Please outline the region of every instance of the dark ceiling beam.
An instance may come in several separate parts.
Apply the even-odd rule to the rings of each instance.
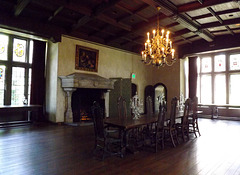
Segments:
[[[30,14],[34,13],[40,16],[42,15],[43,16],[49,16],[46,18],[46,22],[48,22],[48,19],[52,16],[53,16],[53,13],[52,13],[48,11],[39,11],[39,9],[34,6],[30,7],[32,8],[27,8],[24,10]],[[74,24],[76,21],[74,19],[70,18],[60,15],[56,15],[54,17],[55,19],[56,17],[57,16],[58,20],[61,21],[66,22],[72,24]],[[56,9],[55,13],[57,11]]]
[[[183,29],[181,30],[180,30],[174,33],[174,37],[180,36],[191,32],[189,29]]]
[[[223,30],[212,31],[212,32],[214,35],[219,33],[226,32],[227,32],[227,29],[223,29]],[[233,31],[239,31],[240,29],[240,27],[236,28],[231,29],[231,31],[235,32]],[[234,34],[235,34],[236,33],[234,33]]]
[[[119,6],[118,4],[114,6],[117,7],[117,8],[122,10],[131,15],[126,15],[118,19],[117,20],[117,21],[121,21],[132,16],[135,16],[144,21],[148,22],[148,19],[138,14],[139,12],[149,7],[148,5],[144,5],[138,9],[132,12],[132,11],[125,8],[120,5]]]
[[[225,26],[237,24],[240,24],[240,18],[236,18],[234,19],[224,20],[222,24],[219,24],[219,22],[214,22],[203,24],[202,24],[200,29],[214,28],[216,27]]]
[[[142,37],[141,36],[137,36],[139,37],[135,37],[135,38],[131,40],[138,42],[136,43],[142,45],[143,42],[139,41],[139,42],[137,41],[142,39]],[[128,41],[126,41],[120,44],[123,46],[123,45],[127,45],[131,42]]]
[[[158,4],[157,5],[161,7],[161,8],[160,12],[164,13],[164,14],[172,19],[172,20],[177,22],[186,28],[197,34],[201,37],[209,42],[213,41],[214,36],[208,31],[203,30],[199,31],[199,29],[201,26],[201,25],[193,21],[192,21],[190,17],[184,14],[179,14],[177,10],[179,9],[173,4],[169,1],[151,0],[141,0],[147,3],[149,3],[149,1],[153,1]]]
[[[106,2],[100,3],[99,5],[94,8],[93,13],[92,15],[95,16],[97,16],[102,13],[106,10],[107,10],[114,6],[119,2],[122,0],[109,0]]]
[[[222,25],[223,21],[215,12],[211,7],[209,7],[207,8],[214,17],[216,17],[218,21],[219,21]],[[234,35],[234,32],[227,26],[224,27],[230,32],[230,34]]]
[[[170,24],[164,27],[164,28],[168,29],[169,28],[174,27],[180,24],[178,22],[174,22]]]
[[[112,7],[116,4],[122,0],[113,0],[103,3],[101,3],[97,6],[95,7],[90,16],[86,17],[88,16],[86,14],[85,19],[88,19],[83,21],[85,22],[83,23],[81,22],[74,25],[74,30],[75,30],[80,27],[87,23],[88,22],[94,19],[95,18],[97,18],[101,20],[104,20],[104,22],[111,24],[115,26],[120,27],[124,29],[128,29],[128,31],[130,27],[123,25],[119,23],[117,23],[117,21],[107,16],[102,14],[104,11]],[[88,18],[89,17],[91,18]]]
[[[215,12],[211,7],[209,7],[207,8],[212,15],[213,16],[214,16],[222,25],[223,21]]]
[[[125,37],[122,37],[123,39],[129,41],[129,42],[138,44],[142,45],[143,43],[139,41],[136,41],[136,40]],[[121,45],[122,45],[122,44],[121,43]]]
[[[53,14],[54,15],[51,15],[48,19],[48,21],[50,21],[59,13],[64,9],[64,6],[60,6]]]
[[[15,16],[19,16],[27,5],[32,1],[30,0],[18,0],[18,2],[15,8],[14,14]]]
[[[198,2],[193,2],[181,5],[177,7],[177,11],[180,13],[183,13],[196,10],[203,8],[205,8],[216,5],[221,4],[227,3],[230,2],[234,1],[232,0],[220,0],[222,1],[218,0],[205,0],[203,4],[201,4]]]
[[[87,16],[91,16],[92,12],[93,14],[92,10],[87,7],[84,6],[79,4],[71,3],[66,4],[64,6],[65,8],[73,11]],[[61,5],[60,3],[57,5]]]
[[[131,26],[125,24],[120,22],[118,22],[114,19],[101,13],[110,8],[120,1],[122,0],[112,0],[112,1],[98,5],[95,9],[96,10],[91,11],[90,9],[85,8],[85,11],[80,10],[80,9],[76,3],[75,4],[71,3],[65,7],[69,9],[85,15],[85,16],[79,19],[77,23],[72,26],[70,33],[71,33],[75,30],[91,21],[91,20],[96,19],[100,20],[112,25],[123,29],[129,31],[131,31]],[[79,6],[81,6],[80,3]]]
[[[132,27],[121,22],[116,22],[118,21],[110,17],[103,14],[101,14],[97,16],[97,20],[98,19],[105,22],[106,23],[110,24],[116,27],[123,29],[127,31],[131,31],[132,29]]]
[[[94,35],[95,34],[97,33],[95,32],[104,33],[112,36],[116,36],[114,35],[116,34],[108,31],[106,31],[107,26],[106,26],[99,28],[98,28],[91,26],[88,25],[88,26],[85,27],[92,29],[93,30],[95,30],[87,35],[90,37]]]
[[[118,32],[120,33],[116,34],[116,37],[110,37],[106,39],[106,43],[112,42],[118,39],[119,38],[121,38],[129,35],[133,33],[138,33],[138,31],[140,36],[144,36],[145,37],[144,33],[142,32],[145,28],[149,28],[151,26],[156,23],[157,17],[158,16],[154,16],[150,18],[149,17],[149,22],[147,23],[144,21],[137,24],[133,26],[132,30],[128,32],[124,31],[125,32]],[[160,14],[159,16],[159,20],[164,19],[167,17],[163,14]]]
[[[178,53],[180,58],[184,58],[186,55],[190,55],[198,53],[206,52],[210,51],[214,51],[224,49],[230,49],[234,48],[239,47],[240,34],[235,34],[234,36],[230,35],[225,35],[219,36],[215,38],[214,42],[209,43],[203,40],[194,41],[190,46],[190,44],[180,45],[178,48]],[[192,49],[189,49],[190,48]]]
[[[53,25],[37,21],[36,20],[23,17],[19,16],[17,17],[11,16],[2,12],[0,12],[0,20],[1,22],[0,27],[12,30],[14,30],[18,31],[32,35],[34,35],[49,39],[54,42],[60,42],[61,40],[61,35],[67,32],[66,31],[66,30],[60,27],[57,27]]]
[[[228,27],[230,26],[225,26],[225,27],[229,32],[232,36],[233,35],[236,34]]]
[[[238,8],[234,8],[236,9],[232,9],[221,11],[215,12],[216,15],[221,16],[219,15],[224,15],[233,13],[240,12],[240,9]],[[196,20],[205,18],[210,17],[213,15],[210,13],[207,14],[201,15],[193,17],[192,16],[192,20]]]
[[[183,39],[178,40],[174,42],[176,46],[177,46],[184,44],[188,44],[186,43],[191,44],[192,44],[196,41],[191,41],[191,39],[196,39],[200,37],[197,35],[195,35],[190,37],[185,38],[185,40]]]
[[[86,15],[82,17],[83,18],[78,19],[77,23],[76,23],[71,26],[70,33],[71,33],[75,30],[79,28],[81,26],[85,25],[86,24],[91,20],[93,19],[89,16]]]
[[[203,4],[203,0],[199,0],[197,1],[201,4]]]

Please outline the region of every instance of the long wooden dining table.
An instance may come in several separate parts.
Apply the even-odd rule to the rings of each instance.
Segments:
[[[128,131],[132,130],[133,129],[138,128],[149,125],[153,123],[156,123],[158,119],[158,114],[154,114],[150,116],[146,115],[141,115],[139,119],[127,118],[123,119],[116,117],[110,117],[106,119],[105,119],[104,123],[110,127],[119,128],[120,134],[122,138],[123,142],[123,144],[121,149],[122,155],[124,155],[129,145],[128,144]],[[184,113],[183,111],[178,111],[176,114],[176,119],[180,119],[183,117]],[[168,120],[168,118],[165,119]]]

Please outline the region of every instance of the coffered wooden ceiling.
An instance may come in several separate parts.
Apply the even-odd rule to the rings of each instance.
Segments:
[[[146,39],[146,33],[152,31],[157,26],[157,6],[161,7],[159,14],[160,23],[161,27],[170,30],[173,43],[175,47],[187,44],[192,44],[197,41],[202,40],[209,43],[213,42],[220,36],[230,36],[235,39],[239,40],[240,26],[240,1],[236,0],[0,0],[0,27],[24,32],[36,35],[50,39],[56,42],[60,41],[62,34],[84,39],[138,53],[143,49],[143,45]]]

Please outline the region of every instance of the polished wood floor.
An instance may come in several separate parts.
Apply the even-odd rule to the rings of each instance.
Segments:
[[[200,119],[200,128],[202,136],[197,138],[193,137],[188,141],[179,145],[174,149],[170,145],[156,153],[149,151],[144,151],[134,154],[128,154],[125,158],[113,157],[109,157],[102,161],[94,158],[92,154],[94,142],[93,126],[74,127],[70,126],[61,126],[42,124],[36,124],[28,126],[0,129],[0,175],[57,175],[68,174],[73,175],[78,174],[95,175],[156,175],[176,175],[206,175],[210,174],[221,175],[240,175],[240,121],[215,120],[207,119]]]

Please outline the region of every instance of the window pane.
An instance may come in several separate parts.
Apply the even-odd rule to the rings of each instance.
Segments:
[[[25,69],[23,68],[17,67],[13,67],[12,70],[12,85],[11,100],[11,104],[14,105],[22,105],[23,103],[24,98],[25,100],[24,94],[24,90],[25,74]]]
[[[200,97],[200,76],[198,76],[197,79],[197,97]]]
[[[202,72],[211,72],[212,70],[212,66],[211,57],[204,57],[206,58],[202,58]]]
[[[219,72],[227,70],[226,69],[226,62],[225,55],[218,55],[214,57],[214,68],[215,72]]]
[[[226,104],[226,76],[224,75],[216,75],[215,78],[215,84],[214,99],[214,103],[217,104]]]
[[[7,68],[3,65],[0,65],[0,105],[3,105],[4,103],[4,94],[5,80],[5,68]]]
[[[30,100],[31,86],[31,82],[32,74],[32,70],[30,67],[29,71],[29,75],[28,84],[28,104],[30,104]]]
[[[29,49],[29,63],[32,63],[33,51],[33,41],[31,39]]]
[[[212,103],[212,80],[211,75],[203,75],[201,78],[201,103],[206,104]]]
[[[239,102],[240,96],[239,90],[240,88],[240,74],[233,74],[231,75],[230,76],[230,87],[229,102],[231,104],[238,104],[239,106],[240,100]]]
[[[200,73],[200,58],[198,56],[197,61],[197,73]]]
[[[0,35],[0,60],[7,60],[8,54],[7,55],[8,51],[8,40],[9,40],[8,36],[4,35]]]
[[[21,62],[25,62],[26,60],[26,40],[14,39],[13,54],[13,61]]]
[[[229,65],[230,69],[231,70],[240,70],[240,54],[233,54],[235,55],[230,55],[230,67]]]

